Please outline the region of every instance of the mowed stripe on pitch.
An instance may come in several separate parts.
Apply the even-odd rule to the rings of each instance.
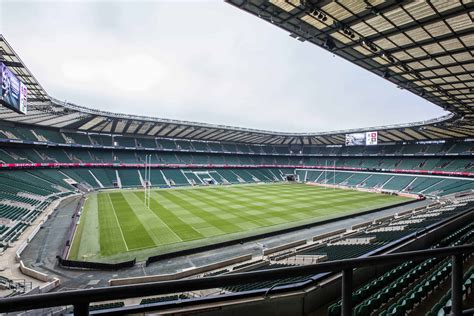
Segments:
[[[247,185],[223,186],[204,188],[180,188],[152,191],[150,209],[143,204],[144,196],[143,191],[102,192],[97,194],[97,203],[100,234],[100,256],[105,257],[130,251],[169,245],[200,240],[199,242],[205,244],[208,237],[224,236],[230,234],[237,237],[240,235],[245,236],[261,228],[277,225],[284,225],[294,222],[322,219],[393,204],[408,200],[400,197],[369,193],[352,190],[330,189],[313,186],[292,184]],[[95,247],[80,247],[80,252],[90,251]],[[87,211],[84,216],[89,216]],[[82,222],[86,222],[83,217]]]
[[[167,192],[165,193],[170,193],[175,203],[187,210],[219,231],[223,233],[232,233],[240,231],[240,227],[237,226],[223,217],[218,216],[223,213],[221,209],[222,205],[205,199],[203,195],[195,194],[190,190],[185,193],[181,191]],[[200,202],[205,203],[206,206],[201,207],[197,206],[196,202]],[[213,211],[207,211],[207,209],[211,209]],[[221,211],[214,211],[219,210]]]
[[[174,214],[174,212],[168,209],[160,203],[159,199],[159,195],[155,192],[151,192],[150,208],[154,213],[160,217],[162,221],[166,223],[168,227],[172,230],[184,241],[199,239],[205,237],[197,231],[191,226],[186,223],[178,216]]]
[[[121,229],[117,220],[115,216],[113,208],[107,193],[98,193],[97,198],[99,219],[100,235],[99,233],[100,251],[101,255],[106,256],[127,251],[127,246],[125,241],[122,237]]]
[[[130,206],[124,197],[122,193],[118,192],[113,193],[109,193],[110,198],[116,213],[124,237],[129,250],[138,249],[155,246],[155,244],[145,228],[137,217],[135,213]]]
[[[140,221],[148,232],[150,236],[153,240],[156,245],[168,244],[183,241],[179,236],[175,234],[173,230],[168,227],[153,211],[144,204],[144,192],[127,192],[123,194],[130,206],[134,211]]]

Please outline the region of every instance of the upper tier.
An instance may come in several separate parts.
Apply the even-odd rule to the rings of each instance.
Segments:
[[[91,147],[114,149],[150,149],[162,151],[206,152],[265,155],[294,155],[349,156],[366,155],[370,156],[397,155],[419,156],[434,155],[458,155],[469,156],[474,155],[474,142],[470,141],[447,142],[443,143],[403,144],[393,143],[389,145],[365,146],[354,146],[276,145],[257,145],[221,142],[190,141],[168,138],[144,137],[135,137],[105,134],[93,134],[69,132],[64,132],[57,129],[50,129],[34,126],[5,124],[5,122],[0,122],[0,142],[7,143],[23,143],[48,146],[55,145],[71,147]]]
[[[455,155],[470,156],[474,155],[474,141],[464,141],[424,144],[411,144],[393,143],[389,145],[365,146],[347,146],[283,145],[258,145],[224,142],[192,141],[167,138],[145,137],[135,137],[105,134],[92,134],[61,131],[57,129],[50,129],[33,126],[8,124],[0,121],[0,142],[7,143],[21,143],[50,146],[55,145],[71,147],[90,147],[131,150],[146,149],[162,151],[206,152],[266,155],[290,155],[349,156],[366,155],[370,156],[397,155],[419,156],[434,155]]]

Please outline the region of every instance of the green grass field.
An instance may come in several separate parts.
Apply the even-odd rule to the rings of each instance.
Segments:
[[[150,209],[144,205],[144,194],[142,190],[119,190],[95,193],[88,196],[70,251],[69,259],[104,262],[114,262],[137,257],[140,261],[149,256],[243,237],[363,211],[404,202],[409,198],[350,190],[332,189],[302,184],[283,184],[272,184],[242,185],[190,188],[158,189],[151,191]]]

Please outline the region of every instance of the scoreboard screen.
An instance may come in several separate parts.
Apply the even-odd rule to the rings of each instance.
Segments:
[[[358,133],[346,134],[345,137],[345,142],[346,146],[356,146],[373,145],[377,145],[378,141],[378,134],[377,130],[372,132]]]
[[[365,133],[353,133],[351,134],[346,134],[345,142],[346,146],[361,146],[365,145],[366,140],[366,136]]]
[[[19,113],[27,114],[27,104],[28,90],[25,84],[22,83],[8,68],[4,63],[0,63],[0,103],[13,110]]]
[[[366,145],[377,145],[378,141],[378,134],[375,130],[374,132],[367,132],[366,135]]]

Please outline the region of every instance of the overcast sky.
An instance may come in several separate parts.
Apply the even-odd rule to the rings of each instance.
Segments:
[[[51,96],[83,106],[118,112],[279,131],[298,132],[313,132],[401,123],[429,119],[445,114],[440,108],[380,78],[309,43],[302,43],[290,37],[287,32],[221,1],[38,1],[0,0],[0,30],[35,76]]]

